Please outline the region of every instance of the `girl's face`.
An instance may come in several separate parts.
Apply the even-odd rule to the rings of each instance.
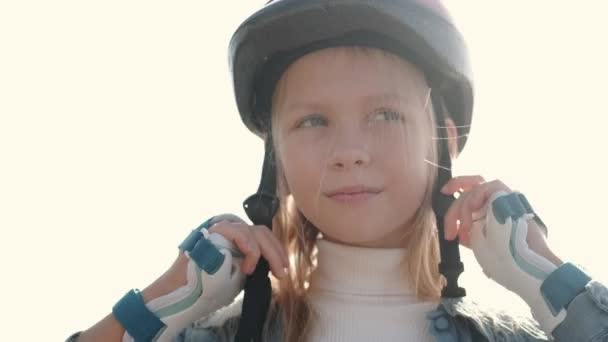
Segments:
[[[429,166],[424,160],[430,158],[432,129],[428,104],[429,89],[423,74],[409,62],[379,50],[342,47],[320,50],[304,56],[290,66],[279,83],[273,104],[274,132],[278,154],[288,189],[301,213],[321,231],[325,239],[346,244],[371,247],[395,247],[403,245],[402,238],[410,220],[422,203],[429,179]]]

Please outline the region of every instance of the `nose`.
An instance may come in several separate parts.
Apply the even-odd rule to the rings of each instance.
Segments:
[[[356,167],[365,167],[369,165],[371,158],[370,153],[365,143],[362,140],[364,139],[359,139],[359,141],[344,142],[342,143],[336,142],[330,155],[329,164],[332,169],[348,169]]]

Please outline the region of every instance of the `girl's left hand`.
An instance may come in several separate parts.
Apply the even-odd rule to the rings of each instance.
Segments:
[[[487,206],[487,201],[491,198],[493,194],[499,191],[512,192],[512,190],[498,179],[487,183],[481,175],[472,175],[468,176],[461,176],[453,178],[444,185],[441,192],[447,195],[452,195],[457,192],[461,193],[459,197],[453,203],[446,214],[444,223],[445,229],[445,239],[452,240],[458,236],[460,243],[468,248],[471,248],[470,240],[471,232],[475,222],[485,218],[485,213]],[[529,227],[526,240],[529,248],[536,253],[544,257],[553,263],[558,266],[563,263],[551,250],[541,229],[534,220],[529,220]]]

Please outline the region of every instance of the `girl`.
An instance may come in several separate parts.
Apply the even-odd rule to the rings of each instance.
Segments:
[[[240,25],[231,42],[230,53],[237,104],[245,125],[265,140],[266,150],[260,190],[244,203],[253,226],[232,215],[219,215],[200,225],[180,246],[180,254],[171,268],[144,291],[129,291],[113,308],[112,313],[91,328],[69,339],[83,341],[177,340],[182,341],[407,341],[600,341],[608,339],[608,290],[571,264],[562,262],[547,245],[545,228],[523,196],[499,181],[486,182],[481,176],[450,177],[451,160],[464,148],[472,116],[472,80],[465,46],[441,3],[429,0],[277,0],[268,4]],[[456,283],[462,269],[457,248],[458,242],[472,249],[485,274],[527,301],[536,321],[517,320],[507,315],[486,312],[464,298],[465,292]],[[244,286],[245,298],[227,307]],[[270,267],[274,277],[271,290],[267,275]],[[461,195],[453,202],[449,197],[457,192]]]

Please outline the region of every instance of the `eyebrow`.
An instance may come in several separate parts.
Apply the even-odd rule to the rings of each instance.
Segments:
[[[406,98],[398,93],[382,93],[378,94],[373,94],[365,96],[363,102],[365,105],[387,102],[398,102],[406,104],[411,102],[410,98]]]
[[[397,93],[379,93],[377,94],[372,94],[364,96],[362,103],[366,106],[368,106],[387,102],[408,104],[411,102],[409,98],[406,98],[401,95]],[[287,110],[292,111],[294,110],[321,111],[323,107],[321,104],[312,102],[295,102],[287,105]]]

